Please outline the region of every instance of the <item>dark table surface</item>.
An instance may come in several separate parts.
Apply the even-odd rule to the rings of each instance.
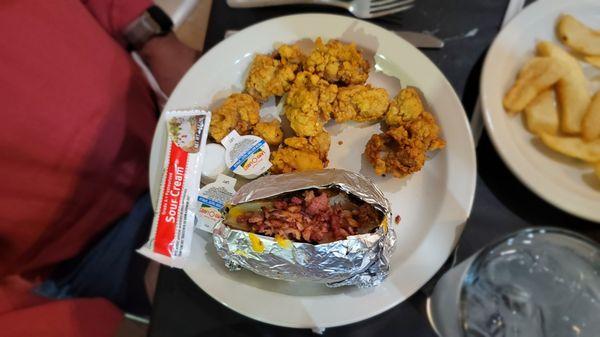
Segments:
[[[485,52],[499,29],[507,2],[498,0],[417,0],[414,8],[409,11],[371,21],[388,29],[420,31],[428,31],[445,40],[445,48],[438,50],[424,50],[425,54],[437,65],[449,80],[461,99],[467,113],[470,117],[478,94],[479,77]],[[477,148],[478,175],[476,193],[473,209],[457,248],[457,261],[462,260],[500,236],[528,226],[555,226],[574,230],[600,241],[600,225],[574,217],[552,206],[535,195],[516,179],[501,160],[484,132]],[[180,270],[162,267],[154,300],[149,335],[158,337],[177,336],[313,336],[310,330],[290,329],[267,325],[242,316],[218,303],[199,288]],[[346,326],[327,329],[324,336],[435,336],[424,314],[424,303],[433,281],[407,300],[388,311],[365,321]],[[226,6],[225,1],[215,0],[213,4],[206,40],[206,49],[211,48],[222,40],[226,30],[238,30],[260,21],[278,16],[306,12],[323,12],[349,15],[343,11],[328,7],[302,6],[292,6],[255,9],[233,9]],[[451,265],[449,260],[439,274]]]

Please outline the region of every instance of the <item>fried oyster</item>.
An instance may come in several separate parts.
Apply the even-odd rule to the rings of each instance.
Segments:
[[[355,44],[346,44],[336,40],[329,40],[325,45],[320,37],[315,40],[315,48],[307,57],[304,63],[304,70],[311,72],[331,83],[347,85],[358,84],[364,84],[367,79],[369,70],[369,64],[357,49]]]
[[[284,112],[290,123],[291,127],[298,136],[314,136],[318,134],[323,127],[323,123],[329,120],[333,111],[338,89],[337,85],[331,84],[315,75],[307,72],[299,72],[286,98],[284,108]]]
[[[295,78],[295,74],[300,68],[301,63],[304,61],[305,57],[297,47],[293,45],[282,45],[274,55],[256,55],[251,65],[245,85],[246,92],[251,95],[260,102],[267,100],[270,96],[282,96],[289,90]]]
[[[297,45],[291,45],[283,44],[278,48],[275,56],[279,56],[279,58],[284,65],[301,65],[305,61],[306,57],[301,51]]]
[[[256,124],[253,129],[252,134],[262,138],[271,146],[277,146],[281,144],[283,140],[283,132],[281,128],[281,124],[277,119],[272,121],[268,122],[261,121]]]
[[[423,103],[417,89],[412,87],[401,89],[397,95],[390,103],[389,108],[386,114],[385,121],[388,126],[397,126],[401,124],[418,118],[425,110]]]
[[[333,118],[339,123],[351,120],[362,122],[366,122],[379,120],[387,111],[389,98],[387,91],[381,88],[375,88],[368,85],[355,85],[340,88],[335,103],[333,113]]]
[[[331,137],[327,131],[321,130],[317,135],[310,137],[291,137],[284,140],[284,144],[288,146],[296,149],[305,150],[309,152],[317,154],[323,163],[323,167],[327,167],[328,163],[328,159],[327,158],[330,147],[331,141]]]
[[[271,170],[272,173],[286,173],[298,171],[303,171],[315,169],[322,169],[328,166],[328,161],[327,157],[330,146],[330,136],[325,130],[321,130],[318,134],[312,137],[291,137],[284,140],[284,144],[277,150],[272,153],[271,161],[272,165]]]
[[[272,153],[271,160],[272,166],[270,170],[272,174],[287,173],[298,171],[303,171],[317,169],[322,169],[324,168],[323,164],[318,155],[318,154],[295,148],[284,146]]]
[[[240,135],[249,134],[253,128],[259,121],[259,111],[260,107],[259,103],[255,101],[253,97],[247,94],[241,93],[234,93],[225,100],[222,105],[217,108],[213,111],[209,131],[210,135],[216,142],[220,142],[228,134],[235,129]]]
[[[419,171],[425,163],[427,151],[443,148],[446,144],[439,136],[439,127],[434,118],[430,113],[424,111],[416,117],[381,134],[373,135],[367,144],[365,151],[365,155],[374,168],[376,174],[381,175],[389,173],[396,177],[403,177],[409,174]]]

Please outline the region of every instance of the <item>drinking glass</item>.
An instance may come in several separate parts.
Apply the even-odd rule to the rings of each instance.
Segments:
[[[484,248],[447,272],[436,285],[427,305],[429,320],[438,334],[444,337],[576,337],[600,337],[600,249],[598,244],[583,236],[568,230],[553,228],[530,228],[511,234]]]

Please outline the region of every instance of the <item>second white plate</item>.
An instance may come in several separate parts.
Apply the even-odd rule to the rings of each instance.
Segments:
[[[530,189],[548,202],[574,215],[593,221],[600,222],[600,186],[590,166],[556,153],[546,148],[543,143],[527,131],[520,116],[512,117],[507,114],[502,105],[502,99],[505,93],[512,84],[517,73],[526,60],[534,55],[535,46],[538,41],[547,40],[560,44],[555,35],[555,25],[557,17],[563,13],[571,14],[591,26],[597,26],[600,21],[600,4],[594,0],[565,1],[561,0],[542,0],[530,5],[507,25],[496,38],[487,54],[482,73],[481,84],[481,95],[484,118],[487,130],[498,152],[511,171]],[[582,63],[589,78],[597,77],[600,73],[592,67]],[[591,82],[592,88],[597,90],[600,86],[597,79]]]

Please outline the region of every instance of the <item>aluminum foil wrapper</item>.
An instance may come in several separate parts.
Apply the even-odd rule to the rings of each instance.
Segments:
[[[396,239],[392,224],[391,212],[389,203],[380,190],[369,180],[357,173],[334,169],[265,176],[243,186],[233,197],[230,204],[235,205],[263,199],[295,191],[313,188],[326,188],[335,187],[372,205],[385,214],[382,223],[373,233],[351,236],[339,241],[318,245],[294,242],[284,246],[273,238],[229,228],[222,221],[213,230],[214,243],[218,253],[225,261],[226,266],[232,270],[246,269],[270,278],[291,281],[306,281],[324,283],[331,287],[354,285],[360,287],[369,287],[379,285],[389,274],[389,262]],[[253,244],[259,238],[264,249],[256,250]]]

